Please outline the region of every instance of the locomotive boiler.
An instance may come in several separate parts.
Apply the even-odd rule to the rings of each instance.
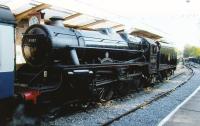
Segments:
[[[107,59],[111,58],[109,62],[116,62],[111,60],[111,59],[120,61],[124,61],[133,59],[136,56],[133,54],[141,52],[142,54],[141,44],[142,44],[139,38],[134,37],[124,33],[120,34],[115,33],[112,29],[100,29],[96,31],[77,30],[63,27],[65,26],[62,23],[62,19],[55,17],[51,18],[52,24],[51,26],[47,25],[34,25],[28,28],[24,36],[22,44],[23,53],[25,58],[26,62],[33,66],[40,66],[44,65],[48,63],[59,62],[65,63],[70,65],[91,64],[96,64],[106,62],[102,59],[107,58]]]
[[[169,46],[169,44],[159,43],[149,39],[133,36],[126,33],[117,33],[111,29],[86,30],[81,30],[69,28],[65,28],[61,18],[57,17],[53,17],[51,20],[51,25],[42,25],[38,24],[30,26],[25,33],[22,42],[22,51],[27,64],[25,65],[17,71],[17,81],[20,83],[25,83],[26,87],[21,96],[26,100],[35,102],[43,101],[47,99],[53,99],[59,96],[62,99],[94,99],[107,100],[112,98],[113,94],[122,94],[132,87],[138,89],[143,87],[145,83],[150,83],[159,78],[159,80],[172,74],[176,67],[176,54],[173,47]],[[19,84],[17,88],[21,87]]]

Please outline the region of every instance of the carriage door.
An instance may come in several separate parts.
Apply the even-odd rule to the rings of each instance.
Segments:
[[[6,98],[13,96],[14,77],[15,54],[14,47],[15,37],[14,28],[15,22],[14,17],[9,8],[8,8],[4,6],[0,5],[0,100]]]

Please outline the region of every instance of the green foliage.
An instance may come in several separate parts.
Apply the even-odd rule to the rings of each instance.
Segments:
[[[177,54],[177,57],[182,57],[183,51],[179,50],[181,49],[176,48],[175,50]]]
[[[183,53],[184,57],[200,57],[200,47],[199,47],[188,45],[187,44],[184,48],[184,52]]]

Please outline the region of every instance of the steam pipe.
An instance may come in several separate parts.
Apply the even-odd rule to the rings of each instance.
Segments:
[[[74,65],[80,65],[79,61],[76,50],[73,48],[74,49],[70,49],[70,54],[72,61]]]
[[[64,27],[63,21],[64,19],[63,18],[54,16],[55,17],[51,17],[50,19],[51,21],[51,25],[60,27]],[[80,65],[76,50],[77,49],[74,48],[70,49],[70,54],[72,61],[74,65]]]

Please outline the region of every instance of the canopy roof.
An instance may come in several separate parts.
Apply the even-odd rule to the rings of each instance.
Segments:
[[[28,18],[29,14],[40,11],[44,13],[45,13],[44,19],[46,20],[44,21],[48,21],[50,17],[55,16],[59,16],[63,18],[64,18],[64,24],[69,27],[73,27],[77,28],[86,29],[106,28],[114,28],[116,31],[125,29],[124,28],[124,25],[120,23],[113,21],[97,17],[86,14],[79,12],[74,11],[64,8],[59,7],[57,6],[53,6],[49,4],[43,3],[38,0],[1,0],[0,3],[0,4],[5,5],[10,7],[13,13],[14,13],[17,20],[18,21]]]
[[[12,11],[15,15],[17,21],[28,18],[30,14],[40,11],[46,14],[44,15],[45,22],[48,22],[50,17],[55,16],[59,16],[65,19],[64,22],[65,26],[70,27],[72,27],[82,29],[89,29],[108,28],[112,28],[117,31],[121,31],[125,30],[125,25],[129,24],[130,25],[131,24],[130,20],[114,14],[108,12],[104,12],[93,7],[81,4],[79,1],[71,0],[61,0],[57,1],[53,0],[0,0],[0,4],[2,4],[10,7]],[[154,39],[156,38],[160,38],[162,37],[142,29],[147,26],[142,26],[144,27],[140,30],[136,29],[133,30],[134,34],[140,35]]]
[[[140,29],[135,29],[135,30],[130,33],[130,34],[138,36],[141,36],[153,39],[155,40],[160,39],[163,37],[161,36],[150,32]]]

